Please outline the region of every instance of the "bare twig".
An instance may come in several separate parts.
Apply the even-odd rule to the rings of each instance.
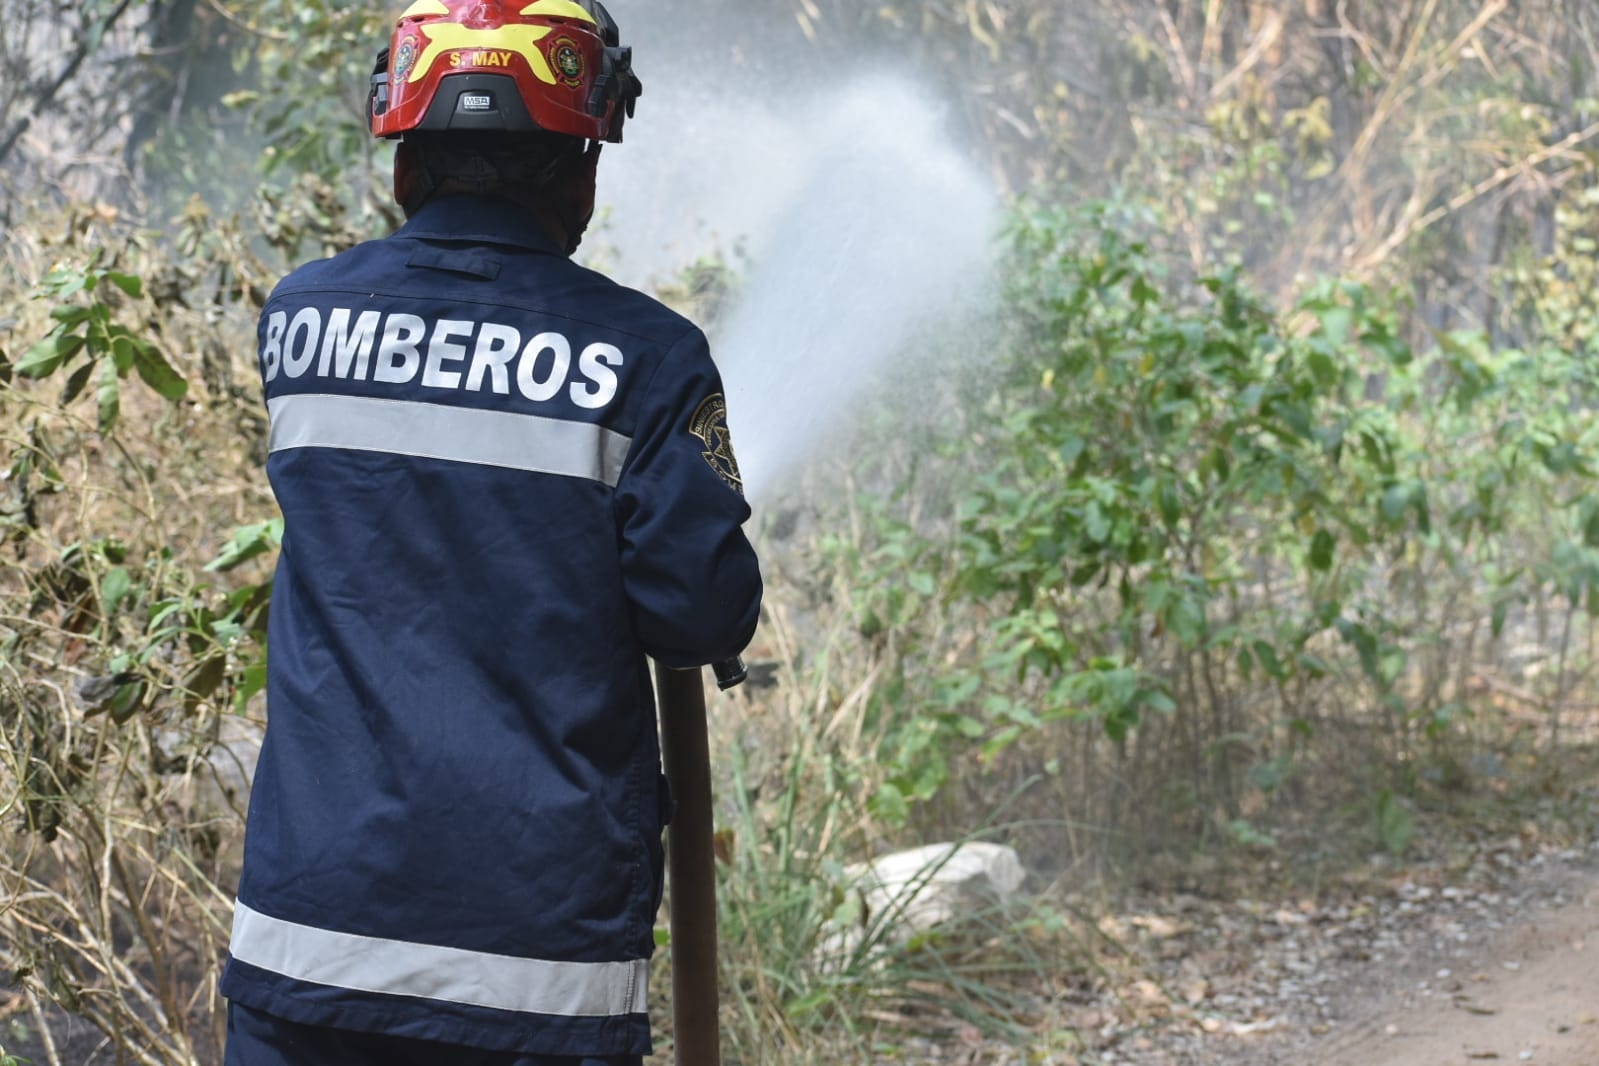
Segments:
[[[1543,164],[1563,156],[1599,136],[1599,122],[1596,122],[1537,152],[1499,168],[1492,174],[1437,207],[1423,213],[1409,213],[1401,225],[1395,226],[1390,236],[1352,267],[1351,274],[1357,278],[1368,278],[1373,269],[1411,239],[1431,226],[1508,184],[1519,177],[1531,175]]]
[[[1198,95],[1196,73],[1189,60],[1179,29],[1164,5],[1159,5],[1158,9],[1161,23],[1166,35],[1177,78],[1188,101],[1195,101]]]
[[[1471,21],[1450,43],[1443,51],[1444,60],[1436,64],[1423,78],[1420,84],[1424,88],[1432,86],[1453,70],[1459,58],[1487,25],[1508,9],[1510,0],[1490,0]]]
[[[1214,84],[1210,93],[1210,99],[1215,102],[1232,90],[1242,78],[1251,72],[1260,61],[1280,39],[1285,25],[1284,16],[1278,11],[1274,10],[1268,13],[1264,24],[1249,48],[1241,58],[1235,67]]]
[[[48,111],[51,103],[76,73],[95,46],[121,18],[131,5],[131,0],[122,0],[102,23],[98,34],[81,34],[77,46],[68,62],[61,72],[6,135],[0,139],[0,166],[3,166],[18,140],[31,126],[34,119],[39,113]]]
[[[46,1055],[49,1066],[63,1066],[60,1055],[55,1043],[53,1033],[44,1014],[40,1000],[35,990],[30,986],[24,990]]]
[[[205,0],[208,6],[225,20],[253,35],[273,41],[284,42],[291,40],[291,36],[284,32],[265,29],[241,17],[218,0]]]

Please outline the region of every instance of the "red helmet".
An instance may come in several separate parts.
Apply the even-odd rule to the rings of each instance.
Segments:
[[[546,131],[599,141],[621,141],[624,119],[630,116],[643,87],[631,69],[631,48],[620,46],[617,25],[598,0],[416,0],[397,21],[390,48],[379,55],[369,98],[369,119],[373,135],[393,138],[412,131],[497,131],[511,133]]]

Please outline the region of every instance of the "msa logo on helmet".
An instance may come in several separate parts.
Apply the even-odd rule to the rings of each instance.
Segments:
[[[450,53],[449,64],[452,68],[471,67],[507,67],[516,53],[507,51],[477,49]]]
[[[484,93],[463,93],[459,99],[459,110],[470,112],[490,112],[496,110],[493,95]]]

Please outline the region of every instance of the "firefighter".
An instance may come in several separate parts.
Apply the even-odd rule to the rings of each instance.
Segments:
[[[661,837],[671,809],[660,761],[647,659],[691,668],[739,653],[755,629],[762,589],[718,374],[700,330],[662,305],[570,261],[592,214],[600,146],[617,141],[642,89],[615,24],[597,0],[417,0],[400,19],[373,76],[369,116],[374,135],[398,139],[393,190],[408,220],[394,235],[297,269],[279,284],[262,311],[257,344],[271,431],[267,472],[285,521],[269,628],[268,722],[250,801],[244,862],[222,992],[229,1000],[227,1066],[617,1066],[650,1052],[645,983],[663,877]]]

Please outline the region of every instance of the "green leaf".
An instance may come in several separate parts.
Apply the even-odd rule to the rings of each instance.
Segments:
[[[1277,848],[1277,842],[1272,835],[1259,829],[1246,819],[1235,819],[1228,823],[1229,832],[1237,843],[1243,846],[1270,850]]]
[[[125,273],[113,271],[106,271],[105,278],[120,289],[128,296],[134,298],[140,298],[143,294],[142,280],[137,276]]]
[[[1319,312],[1322,327],[1328,339],[1335,345],[1343,345],[1349,337],[1353,323],[1353,312],[1350,308],[1339,306],[1331,306]]]
[[[1126,705],[1112,709],[1104,718],[1102,724],[1103,729],[1108,738],[1117,743],[1124,741],[1139,724],[1140,716],[1136,706]]]
[[[783,1006],[785,1012],[793,1017],[802,1018],[820,1013],[835,998],[831,986],[825,986],[787,1001]]]
[[[1377,811],[1379,838],[1384,848],[1394,855],[1402,855],[1407,851],[1414,834],[1414,822],[1409,812],[1389,789],[1379,793],[1377,800]]]
[[[15,373],[24,377],[36,379],[44,378],[54,372],[67,360],[73,357],[82,349],[85,342],[82,336],[69,333],[54,333],[31,346],[14,365]]]
[[[111,432],[120,414],[120,384],[115,363],[112,359],[104,359],[99,362],[100,372],[97,393],[98,415],[98,429],[103,434]]]
[[[184,608],[184,604],[182,600],[174,598],[168,598],[151,605],[149,619],[146,624],[148,629],[153,629]]]
[[[1324,658],[1310,653],[1302,652],[1296,656],[1296,665],[1298,670],[1302,671],[1305,677],[1311,680],[1320,680],[1328,676],[1333,672],[1331,666]]]
[[[1500,599],[1493,604],[1491,616],[1491,631],[1494,639],[1500,638],[1503,634],[1511,604],[1508,599]]]
[[[1003,728],[988,738],[981,748],[981,757],[986,761],[991,761],[1019,739],[1025,733],[1021,726],[1011,725]]]
[[[1313,536],[1309,553],[1309,563],[1312,569],[1322,573],[1331,569],[1334,559],[1336,540],[1332,533],[1324,528],[1319,528]]]
[[[1307,365],[1315,382],[1320,388],[1329,389],[1336,386],[1338,373],[1336,364],[1330,354],[1318,348],[1310,351],[1307,356]]]
[[[267,669],[263,659],[245,667],[240,673],[236,684],[234,696],[234,709],[236,713],[244,713],[251,698],[265,689],[267,682]]]
[[[1280,681],[1286,680],[1288,673],[1273,647],[1267,642],[1263,640],[1255,640],[1252,645],[1252,649],[1255,659],[1265,673],[1275,680]]]
[[[187,394],[188,384],[172,367],[154,345],[146,341],[136,340],[133,344],[134,367],[144,382],[165,399],[175,402],[182,399]]]
[[[1408,486],[1398,485],[1387,488],[1383,493],[1380,502],[1380,512],[1384,520],[1392,524],[1400,522],[1411,502],[1411,494]]]
[[[1060,454],[1063,465],[1070,470],[1074,470],[1080,459],[1087,449],[1087,440],[1075,434],[1070,434],[1060,447]]]
[[[51,310],[50,317],[57,322],[64,328],[69,330],[81,324],[92,317],[92,312],[89,308],[76,305],[59,305]]]
[[[110,717],[115,723],[122,724],[129,720],[142,706],[146,688],[144,682],[138,681],[120,687],[110,701],[109,706]]]
[[[1338,631],[1345,641],[1354,646],[1360,659],[1363,671],[1371,680],[1381,683],[1382,673],[1379,661],[1379,646],[1376,638],[1366,626],[1358,622],[1340,618],[1335,624]]]
[[[134,347],[131,338],[123,327],[114,327],[105,333],[109,342],[110,356],[119,376],[125,376],[134,366]]]
[[[1164,714],[1173,714],[1178,707],[1175,702],[1167,692],[1161,689],[1146,689],[1141,694],[1142,705],[1157,713]]]
[[[184,703],[185,709],[191,713],[198,708],[200,704],[214,694],[226,678],[227,655],[217,654],[208,657],[190,671],[183,684],[186,691]]]
[[[1157,494],[1157,501],[1159,510],[1163,520],[1169,528],[1177,526],[1182,514],[1181,502],[1176,486],[1169,480],[1163,479],[1158,483]]]
[[[1248,779],[1253,786],[1268,794],[1276,790],[1294,774],[1293,758],[1283,755],[1252,765],[1248,772]]]
[[[71,403],[83,392],[94,370],[94,362],[86,362],[74,370],[69,377],[60,400],[60,405],[64,407]]]
[[[43,289],[59,298],[67,298],[82,292],[89,282],[89,276],[83,271],[75,268],[59,267],[50,271],[43,280]]]
[[[100,592],[104,613],[109,617],[133,588],[133,581],[125,567],[117,566],[107,572],[101,582]]]
[[[883,782],[870,801],[870,807],[876,815],[895,825],[904,825],[909,816],[910,805],[905,795],[898,786],[891,782]]]
[[[957,732],[965,738],[974,740],[983,737],[987,731],[983,722],[969,715],[959,715],[954,718],[954,725]]]

